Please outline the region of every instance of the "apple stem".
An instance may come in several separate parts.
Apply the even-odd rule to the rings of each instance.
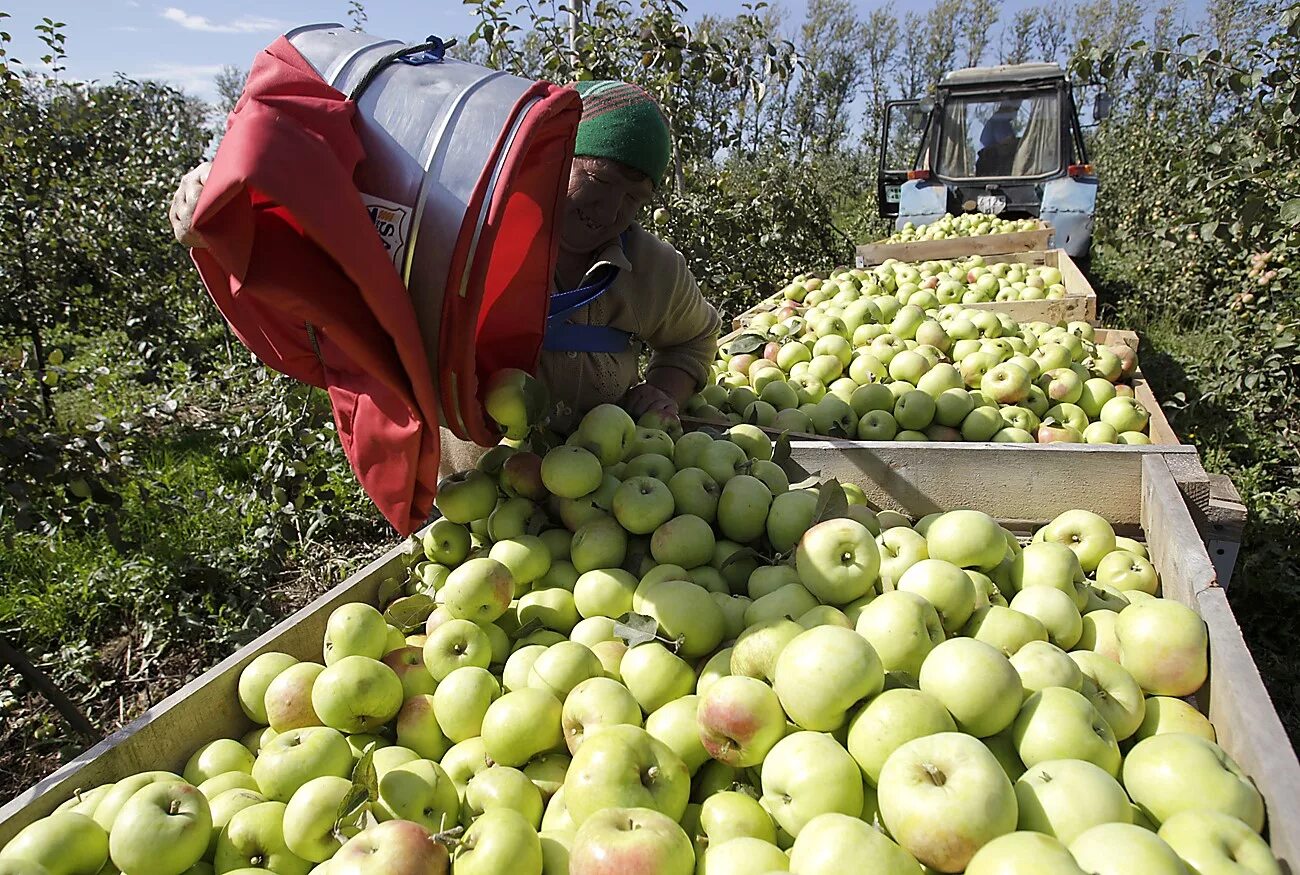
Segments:
[[[181,803],[179,799],[174,799],[169,803],[168,812],[171,815],[176,815],[180,813]]]
[[[923,767],[931,781],[936,786],[943,786],[946,782],[946,777],[942,771],[935,765],[927,763]]]

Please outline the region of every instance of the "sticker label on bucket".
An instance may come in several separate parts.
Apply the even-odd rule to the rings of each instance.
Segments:
[[[406,244],[409,238],[409,224],[412,211],[410,207],[368,194],[362,192],[361,196],[378,234],[395,266],[401,270]]]

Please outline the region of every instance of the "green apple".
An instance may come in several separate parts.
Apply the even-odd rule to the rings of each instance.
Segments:
[[[881,594],[860,610],[855,626],[855,631],[870,643],[880,659],[883,669],[889,673],[903,673],[915,677],[919,675],[923,662],[936,645],[944,642],[944,634],[940,619],[934,607],[924,597],[912,592],[892,591]]]
[[[1031,586],[1049,586],[1069,594],[1075,601],[1077,607],[1082,609],[1086,601],[1086,594],[1083,589],[1085,582],[1083,570],[1075,553],[1063,544],[1049,541],[1027,544],[1011,561],[1010,578],[1013,587],[1017,592]]]
[[[759,802],[749,794],[733,790],[724,790],[706,796],[700,810],[700,824],[711,845],[718,844],[737,838],[747,837],[770,843],[777,841],[775,824]]]
[[[325,727],[308,727],[282,732],[262,748],[253,767],[252,775],[262,792],[268,799],[286,803],[298,788],[311,779],[327,775],[346,776],[351,773],[353,765],[351,750],[342,734],[337,730]]]
[[[435,715],[433,697],[426,694],[419,694],[407,699],[402,705],[395,721],[397,744],[423,757],[436,760],[444,756],[451,744],[440,728]]]
[[[1082,619],[1074,597],[1050,586],[1029,586],[1015,595],[1009,605],[1010,609],[1036,618],[1046,629],[1048,641],[1065,650],[1074,647],[1082,635]]]
[[[745,615],[752,602],[749,598],[741,595],[731,595],[727,593],[714,591],[709,593],[722,614],[724,626],[723,640],[734,640],[746,629]],[[808,625],[803,623],[801,617],[801,625]],[[836,610],[831,607],[827,610]]]
[[[701,741],[697,724],[698,696],[688,695],[664,705],[645,718],[645,729],[652,736],[665,744],[681,758],[692,775],[710,758]]]
[[[788,871],[789,858],[776,844],[752,837],[740,837],[720,843],[710,842],[700,851],[698,871],[712,875],[743,875],[747,873],[780,872]]]
[[[465,816],[467,820],[478,819],[484,812],[502,809],[512,810],[522,815],[536,830],[540,825],[543,813],[543,800],[540,792],[524,772],[514,768],[499,766],[492,766],[478,773],[469,780],[465,792]],[[455,789],[448,780],[447,786],[451,793],[451,799],[455,800]]]
[[[661,564],[670,564],[693,568],[708,564],[717,544],[712,528],[704,518],[691,514],[682,514],[662,524],[655,530],[651,540],[651,552],[655,561]]]
[[[884,875],[916,875],[922,871],[914,858],[870,824],[857,817],[829,811],[815,817],[804,826],[790,851],[790,870],[805,875],[832,875],[845,872],[869,872]]]
[[[1070,510],[1059,515],[1042,529],[1042,540],[1064,544],[1075,552],[1085,573],[1094,572],[1105,555],[1115,550],[1115,535],[1110,523],[1098,514],[1083,510]]]
[[[328,619],[324,639],[324,662],[328,666],[347,656],[359,655],[378,660],[385,654],[388,635],[387,624],[382,614],[373,606],[363,603],[344,604],[333,611]]]
[[[696,870],[695,856],[690,839],[674,819],[657,810],[641,806],[610,808],[593,814],[582,822],[574,836],[569,857],[569,875],[599,875],[616,872],[622,875],[692,875]]]
[[[671,701],[689,694],[694,687],[695,675],[689,663],[657,642],[651,642],[630,648],[623,657],[619,667],[623,682],[646,714],[651,713]]]
[[[612,465],[623,459],[635,437],[636,425],[626,411],[614,404],[601,404],[593,408],[584,415],[576,430],[583,445],[597,455],[602,465]]]
[[[1189,810],[1173,815],[1160,826],[1158,835],[1197,875],[1228,875],[1232,873],[1259,875],[1280,875],[1284,871],[1275,858],[1267,842],[1247,824],[1235,817],[1212,810]]]
[[[818,605],[818,599],[803,586],[799,584],[787,584],[779,589],[755,600],[746,608],[744,624],[748,627],[762,624],[769,620],[801,616]]]
[[[433,694],[436,684],[424,664],[422,647],[404,646],[385,655],[381,661],[393,671],[402,685],[404,698],[419,694]]]
[[[515,591],[520,591],[536,581],[542,579],[549,570],[552,562],[550,551],[542,540],[534,535],[522,534],[509,539],[500,540],[493,544],[489,552],[489,560],[496,560],[509,572]],[[465,619],[473,619],[478,622],[490,622],[496,618],[482,619],[470,616]]]
[[[1043,762],[1069,758],[1094,764],[1112,776],[1118,776],[1121,758],[1113,730],[1089,700],[1079,693],[1065,687],[1049,687],[1031,695],[1021,708],[1012,729],[1018,754],[1025,765],[1031,767]]]
[[[746,591],[748,595],[753,601],[791,584],[800,584],[800,578],[796,569],[792,565],[782,564],[760,566],[754,569],[747,580]]]
[[[488,756],[483,738],[478,736],[452,746],[442,758],[440,764],[452,780],[458,791],[462,796],[470,778],[491,765],[492,761]],[[416,755],[411,759],[419,759]]]
[[[238,683],[238,697],[240,705],[246,715],[256,723],[266,725],[268,721],[265,703],[266,690],[274,679],[283,671],[299,661],[295,658],[285,653],[270,651],[258,655],[241,671]]]
[[[833,812],[857,816],[862,811],[864,795],[861,772],[853,758],[832,736],[810,731],[797,731],[778,741],[763,761],[761,774],[763,806],[786,834],[796,839],[805,825],[818,815]]]
[[[942,872],[961,872],[981,847],[1016,828],[1017,810],[1014,789],[993,754],[978,740],[962,733],[945,732],[914,739],[897,748],[884,763],[877,786],[880,816],[896,842],[920,862]]]
[[[547,690],[527,687],[506,693],[489,705],[482,723],[482,736],[487,753],[496,764],[521,767],[535,755],[562,747],[564,743],[561,702]]]
[[[630,459],[643,454],[652,453],[662,455],[670,461],[674,460],[674,444],[671,436],[659,429],[642,427],[638,426],[635,430],[633,440],[625,452],[625,459]]]
[[[26,863],[33,868],[32,875],[92,875],[99,872],[109,858],[110,836],[97,822],[86,815],[63,810],[34,821],[17,833],[0,852],[0,871],[10,866],[17,875],[24,875],[18,864]],[[165,787],[169,784],[148,784],[136,788],[136,794],[154,786]],[[135,839],[147,843],[149,836],[141,835]],[[132,820],[138,825],[142,820],[137,814]],[[120,813],[125,813],[128,809],[124,803]],[[208,839],[204,835],[204,848]]]
[[[512,368],[504,368],[491,373],[483,390],[483,400],[484,410],[501,428],[504,435],[513,440],[523,440],[543,417],[550,406],[549,394],[545,385],[523,370]]]
[[[312,706],[326,726],[348,733],[373,732],[393,719],[402,706],[404,692],[402,684],[394,671],[379,660],[363,656],[346,656],[326,668],[318,677],[312,687]]]
[[[464,666],[449,673],[432,693],[432,701],[435,718],[441,731],[450,742],[457,743],[480,734],[483,718],[489,705],[501,696],[501,688],[496,678],[486,669],[478,666]]]
[[[1007,658],[995,648],[983,642],[967,638],[954,638],[937,645],[925,659],[918,677],[920,689],[932,695],[949,710],[961,731],[980,737],[993,735],[1009,727],[1016,718],[1022,698],[1022,689],[1018,675]]]
[[[502,670],[501,677],[503,690],[511,691],[526,687],[532,665],[540,654],[545,651],[546,645],[527,644],[516,648],[507,660]]]
[[[1067,845],[1092,827],[1105,823],[1131,823],[1131,805],[1125,791],[1111,774],[1093,763],[1078,759],[1063,758],[1034,764],[1016,781],[1015,788],[1018,806],[1019,829],[1049,834]]]
[[[978,850],[970,860],[965,871],[969,875],[1085,875],[1061,841],[1048,835],[1035,832],[1013,832],[993,839]]]
[[[514,595],[515,582],[509,568],[498,560],[486,557],[470,559],[452,571],[439,593],[442,602],[454,618],[467,621],[491,623],[504,613]]]
[[[1027,698],[1036,692],[1051,687],[1061,687],[1081,693],[1084,678],[1078,666],[1063,649],[1045,640],[1029,641],[1009,658],[1020,677]]]
[[[930,558],[921,560],[907,568],[896,582],[898,591],[910,592],[923,597],[933,605],[946,632],[955,634],[969,619],[975,607],[976,594],[973,581],[960,567],[943,560]]]
[[[1131,397],[1119,396],[1106,401],[1102,406],[1099,416],[1100,420],[1112,426],[1120,433],[1131,432],[1141,433],[1145,431],[1149,420],[1149,414],[1139,401]]]
[[[729,675],[717,679],[701,693],[696,715],[699,739],[708,755],[718,761],[737,768],[746,768],[759,765],[771,749],[786,734],[785,716],[777,693],[763,681],[741,675]]]
[[[1116,622],[1115,631],[1120,653],[1120,663],[1147,693],[1167,696],[1191,696],[1203,685],[1208,675],[1208,631],[1205,623],[1193,609],[1167,599],[1152,600],[1123,608]]]
[[[451,567],[459,564],[467,558],[472,545],[470,532],[467,526],[453,522],[443,517],[435,520],[423,534],[422,544],[426,557],[432,562]]]
[[[1005,427],[1005,422],[1002,418],[996,406],[986,406],[977,404],[961,421],[960,432],[964,440],[977,442],[990,440]]]
[[[784,617],[779,617],[749,625],[735,643],[730,662],[730,670],[733,675],[744,676],[770,681],[774,677],[775,665],[780,653],[788,643],[805,630],[799,623]]]
[[[688,467],[676,472],[668,481],[668,488],[673,499],[675,509],[678,514],[689,514],[699,517],[711,524],[715,519],[721,488],[713,478],[700,467]]]
[[[544,802],[548,802],[553,795],[562,787],[564,778],[571,761],[567,754],[555,752],[540,755],[526,764],[523,770],[540,792]]]
[[[640,727],[613,724],[586,738],[575,754],[566,775],[564,789],[567,809],[579,827],[600,809],[639,807],[652,808],[676,820],[683,816],[690,792],[690,774],[682,759],[665,744]]]
[[[545,516],[540,507],[528,499],[516,497],[505,500],[494,509],[488,518],[486,533],[492,541],[505,540],[525,534],[543,523]]]
[[[796,489],[774,496],[766,521],[766,530],[769,541],[775,550],[782,553],[788,553],[811,526],[818,499],[816,492],[808,489]]]
[[[328,862],[328,875],[445,875],[449,868],[447,847],[435,839],[427,829],[417,823],[404,820],[391,820],[371,826],[349,839]],[[320,875],[320,867],[316,867],[312,875]]]
[[[283,832],[283,822],[287,806],[281,801],[270,801],[251,806],[236,813],[219,836],[213,860],[215,869],[221,873],[244,868],[263,868],[281,875],[306,875],[311,868],[311,863],[293,853],[287,846]]]
[[[283,814],[283,833],[286,846],[295,855],[307,861],[319,863],[332,857],[342,845],[340,839],[334,832],[340,806],[352,788],[352,782],[346,778],[335,776],[323,776],[307,782],[296,791],[290,799]],[[356,831],[344,835],[349,839]]]
[[[1131,675],[1117,663],[1107,657],[1088,651],[1074,651],[1069,654],[1079,667],[1084,676],[1082,692],[1092,702],[1114,731],[1116,739],[1122,742],[1133,734],[1145,716],[1145,700],[1141,689]]]
[[[1083,410],[1090,420],[1099,421],[1102,408],[1112,399],[1116,397],[1115,387],[1110,381],[1097,377],[1093,377],[1083,381],[1079,397],[1074,402]]]
[[[163,771],[150,771],[131,775],[118,781],[100,799],[91,816],[106,834],[110,832],[115,819],[126,802],[138,791],[144,787],[154,783],[179,782],[184,779],[174,773]],[[76,825],[75,821],[68,825]]]
[[[493,478],[481,471],[473,469],[448,476],[439,482],[435,501],[435,505],[443,517],[456,524],[468,524],[476,520],[486,519],[492,513],[497,501],[497,485]]]
[[[833,732],[845,723],[849,708],[879,693],[883,686],[884,676],[880,659],[871,644],[855,631],[837,626],[820,626],[805,631],[788,643],[777,659],[773,686],[783,709],[794,723],[804,729],[821,732]]]
[[[315,711],[312,702],[312,689],[318,677],[326,667],[320,664],[309,662],[300,662],[286,668],[277,674],[267,687],[264,697],[264,708],[270,727],[278,733],[297,728],[321,725],[322,721]]]
[[[252,753],[239,742],[232,739],[218,739],[202,746],[191,756],[184,770],[183,775],[186,782],[196,786],[213,777],[229,772],[239,772],[251,774],[254,758]]]
[[[256,793],[260,792],[255,781],[249,773],[233,771],[217,775],[198,785],[199,790],[212,802],[216,796],[233,789],[244,789]],[[88,808],[77,807],[73,809],[91,816],[103,794],[96,796],[94,790],[81,796],[89,806]],[[105,785],[95,790],[101,790],[105,793],[114,785]]]
[[[579,446],[561,445],[548,451],[542,462],[541,471],[542,482],[549,492],[562,498],[577,499],[594,491],[600,486],[603,475],[600,459],[590,451]]]
[[[601,568],[616,568],[622,565],[627,553],[628,540],[626,531],[611,517],[600,517],[584,524],[575,531],[571,549],[571,562],[579,573]]]
[[[931,522],[925,534],[927,557],[943,560],[963,568],[971,568],[987,571],[997,566],[1002,560],[1006,552],[1006,541],[1001,527],[988,514],[971,510],[957,510],[944,513]]]
[[[582,644],[566,640],[549,646],[532,664],[527,683],[528,687],[543,690],[551,694],[558,701],[562,702],[572,689],[585,680],[602,676],[603,670],[599,660],[591,650]]]
[[[845,518],[825,520],[808,529],[798,541],[795,557],[799,578],[810,592],[824,603],[837,605],[849,603],[867,594],[874,587],[881,565],[880,553],[869,529],[857,521]]]
[[[564,699],[561,720],[565,743],[570,753],[575,753],[589,735],[608,725],[615,724],[642,725],[642,712],[635,698],[621,683],[606,677],[592,677],[576,685]]]
[[[1112,586],[1121,592],[1140,591],[1155,596],[1158,590],[1158,577],[1153,565],[1143,556],[1121,549],[1117,549],[1102,557],[1096,570],[1096,578],[1098,583]]]
[[[1028,397],[1031,382],[1030,375],[1024,368],[1009,362],[1003,362],[989,369],[981,379],[979,389],[999,404],[1019,404]]]
[[[1045,643],[1047,639],[1047,630],[1037,618],[1006,607],[991,605],[976,609],[960,634],[991,644],[1010,659],[1028,643],[1035,642]]]
[[[505,460],[501,467],[499,479],[502,489],[508,496],[525,498],[534,501],[540,501],[547,497],[547,491],[541,478],[541,470],[542,458],[533,452],[516,452]],[[463,560],[463,555],[460,560],[453,560],[452,564]]]
[[[1188,733],[1170,733],[1151,736],[1135,745],[1125,759],[1122,772],[1124,785],[1133,801],[1155,822],[1162,824],[1180,812],[1199,810],[1215,811],[1238,818],[1258,834],[1264,826],[1264,807],[1262,798],[1252,782],[1229,755],[1215,743]]]
[[[526,625],[536,622],[543,628],[567,635],[580,619],[574,594],[568,590],[552,588],[553,589],[540,589],[525,593],[519,598],[515,610],[520,625]]]
[[[772,493],[762,481],[748,474],[739,474],[728,479],[722,488],[717,511],[718,527],[724,536],[739,543],[747,543],[757,539],[765,530],[767,515],[773,499]]]
[[[823,626],[835,626],[846,629],[853,629],[854,624],[845,613],[838,608],[828,605],[818,605],[797,618],[796,622],[808,629]],[[864,604],[871,600],[868,598]]]
[[[666,484],[652,477],[637,476],[624,481],[615,492],[612,505],[614,516],[625,529],[634,534],[649,534],[672,517],[674,509],[674,497]]]
[[[683,659],[695,659],[712,653],[722,641],[725,630],[725,622],[721,610],[708,591],[690,582],[678,580],[664,580],[647,585],[644,581],[638,588],[633,599],[633,609],[655,619],[666,638],[681,642],[678,652]]]
[[[576,833],[577,826],[570,815],[564,802],[564,789],[562,783],[560,787],[555,791],[546,805],[541,826],[541,831],[561,831],[571,834]]]
[[[1154,735],[1178,732],[1194,734],[1213,742],[1217,741],[1215,729],[1207,717],[1183,699],[1160,696],[1152,696],[1146,698],[1144,718],[1132,737],[1139,741]]]
[[[209,842],[204,857],[210,859],[215,852],[217,841],[221,833],[234,815],[246,808],[268,801],[261,793],[243,788],[235,788],[221,793],[209,798],[209,802],[212,826]],[[350,787],[351,781],[333,776],[313,780],[343,781]],[[333,826],[337,813],[337,802],[330,814],[330,826]]]
[[[893,689],[882,692],[868,701],[853,717],[848,726],[846,748],[858,764],[868,785],[875,787],[886,760],[900,746],[913,739],[942,732],[956,732],[957,728],[950,714],[940,701],[928,693],[909,689]]]
[[[1188,870],[1173,849],[1153,832],[1140,826],[1127,823],[1104,823],[1093,827],[1078,835],[1069,845],[1069,851],[1081,868],[1095,875],[1127,875],[1138,872],[1148,875],[1187,875]]]
[[[1118,663],[1120,657],[1118,641],[1115,636],[1115,625],[1119,614],[1109,610],[1090,611],[1081,618],[1082,633],[1074,649],[1094,651]]]
[[[617,618],[632,610],[632,597],[638,585],[636,578],[628,572],[618,568],[589,570],[578,578],[573,594],[576,608],[584,618]]]
[[[490,665],[492,654],[491,642],[486,632],[478,624],[466,619],[452,619],[437,627],[428,637],[423,649],[425,666],[435,681],[440,682],[456,669],[465,666],[475,666],[486,668]]]

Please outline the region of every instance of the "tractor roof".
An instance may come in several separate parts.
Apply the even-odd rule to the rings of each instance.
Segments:
[[[1025,83],[1064,78],[1064,71],[1057,63],[1032,62],[1023,64],[965,68],[953,71],[944,76],[941,85],[946,86],[963,86],[987,83]]]

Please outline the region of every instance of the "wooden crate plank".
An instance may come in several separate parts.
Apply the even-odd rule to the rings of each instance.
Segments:
[[[374,603],[380,580],[401,568],[410,549],[408,542],[403,542],[183,687],[137,718],[0,807],[0,847],[26,825],[48,813],[76,792],[147,770],[161,769],[179,772],[196,748],[218,738],[238,738],[253,727],[239,707],[236,694],[239,674],[251,660],[264,651],[284,651],[302,660],[320,661],[325,625],[331,612],[343,604],[362,601]]]
[[[1037,229],[1019,232],[893,243],[878,241],[859,245],[856,249],[857,267],[875,266],[890,258],[907,262],[957,258],[974,255],[995,255],[1023,251],[1042,250],[1047,248],[1052,232],[1050,226],[1042,225]]]

